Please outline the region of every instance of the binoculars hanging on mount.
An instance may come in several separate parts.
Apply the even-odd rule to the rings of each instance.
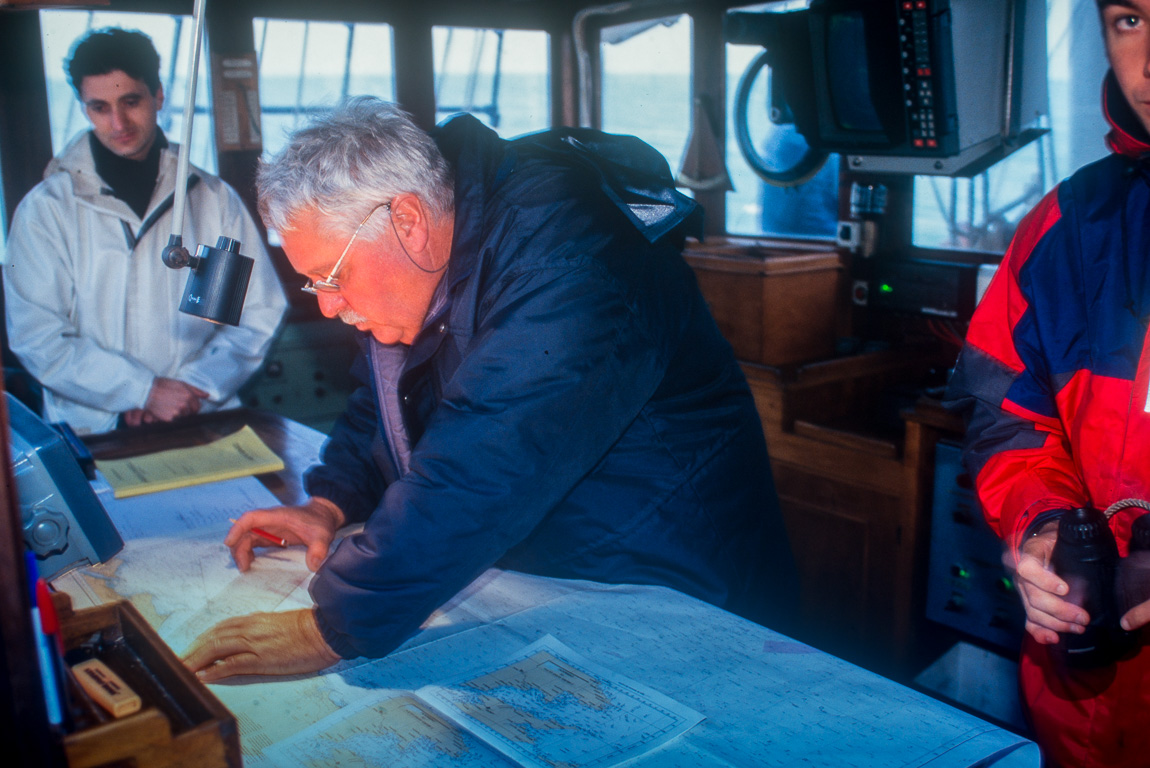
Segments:
[[[1085,609],[1089,616],[1089,623],[1083,633],[1060,633],[1059,649],[1069,667],[1094,668],[1108,665],[1135,650],[1139,643],[1138,633],[1123,630],[1118,622],[1129,609],[1150,598],[1150,514],[1142,514],[1132,525],[1128,557],[1120,558],[1115,539],[1104,514],[1092,508],[1066,510],[1059,521],[1057,539],[1051,558],[1051,567],[1069,586],[1067,600]]]

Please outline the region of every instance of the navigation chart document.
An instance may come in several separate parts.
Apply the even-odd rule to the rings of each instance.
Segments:
[[[267,447],[251,427],[245,425],[241,430],[205,445],[174,449],[130,458],[97,461],[97,466],[114,490],[115,499],[204,483],[283,470],[283,461]]]
[[[607,768],[651,751],[700,722],[702,715],[658,692],[590,662],[548,635],[500,663],[446,683],[427,686],[413,693],[390,691],[363,699],[264,751],[274,764],[337,765],[342,757],[354,756],[367,765],[412,766],[492,766],[492,749],[513,765],[535,768]]]
[[[109,484],[99,482],[101,476],[93,485],[99,499],[124,541],[147,538],[180,537],[200,531],[217,530],[220,543],[231,524],[231,520],[250,510],[279,506],[282,502],[256,478],[249,476],[199,485],[194,495],[183,489],[174,489],[124,498],[115,498]]]

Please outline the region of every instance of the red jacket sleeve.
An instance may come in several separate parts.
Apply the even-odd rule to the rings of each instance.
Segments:
[[[1023,219],[997,273],[974,314],[947,396],[964,410],[968,419],[964,459],[968,471],[974,479],[978,498],[990,526],[1016,550],[1028,527],[1046,511],[1084,505],[1088,498],[1059,415],[1057,393],[1046,369],[1043,351],[1033,337],[1020,330],[1035,300],[1020,281],[1020,272],[1037,247],[1059,247],[1050,240],[1061,236],[1063,228],[1055,227],[1061,218],[1057,189],[1050,193]],[[1012,391],[1026,389],[1029,408],[1012,399]]]

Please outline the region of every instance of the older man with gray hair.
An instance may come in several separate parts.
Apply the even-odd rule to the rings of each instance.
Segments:
[[[701,211],[675,190],[664,159],[640,140],[578,129],[559,129],[505,141],[470,116],[455,117],[428,135],[392,104],[360,97],[301,131],[259,175],[261,211],[325,315],[355,325],[364,335],[358,366],[364,385],[354,394],[305,484],[311,497],[305,505],[247,512],[225,538],[241,571],[252,566],[257,526],[306,547],[314,609],[242,617],[221,623],[201,636],[184,661],[208,682],[236,674],[313,672],[343,658],[386,655],[417,630],[430,613],[492,565],[554,577],[668,586],[758,620],[784,621],[797,591],[794,565],[778,506],[759,418],[743,375],[712,319],[680,250]],[[354,522],[363,526],[327,554],[338,529]]]

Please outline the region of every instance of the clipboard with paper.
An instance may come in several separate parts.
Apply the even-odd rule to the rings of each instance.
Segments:
[[[204,445],[175,449],[121,459],[97,461],[97,467],[111,485],[115,498],[125,498],[142,494],[246,476],[279,471],[285,467],[283,461],[264,443],[250,426],[245,425],[242,429]]]

